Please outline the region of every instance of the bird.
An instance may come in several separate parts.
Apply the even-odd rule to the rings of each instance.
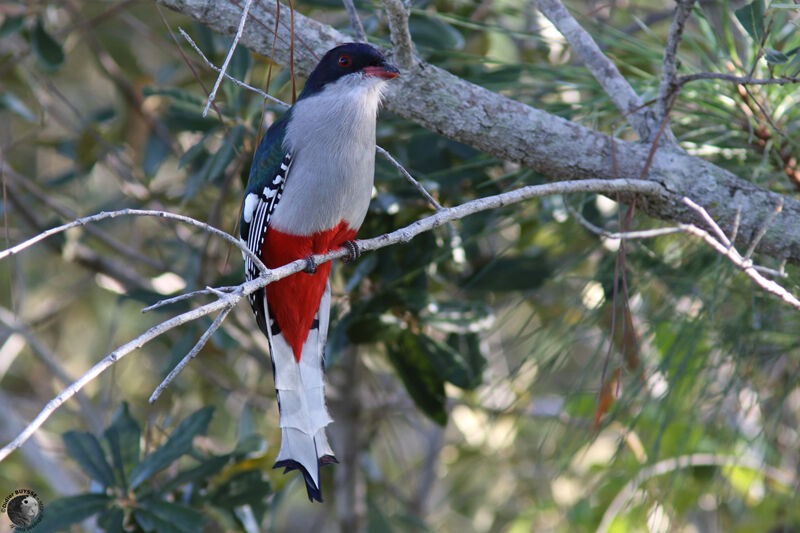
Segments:
[[[311,256],[346,247],[352,261],[358,257],[359,249],[353,240],[366,215],[373,189],[377,113],[386,82],[400,74],[378,49],[366,43],[344,43],[327,51],[308,77],[295,103],[266,130],[255,152],[241,208],[240,237],[243,244],[271,269],[305,257],[307,268],[254,292],[248,297],[259,328],[268,339],[280,417],[281,443],[274,468],[284,468],[284,474],[294,470],[301,471],[310,501],[322,501],[319,467],[337,462],[324,430],[332,421],[325,404],[324,358],[330,311],[330,261],[317,266]],[[243,252],[245,276],[248,282],[261,274],[252,260]]]

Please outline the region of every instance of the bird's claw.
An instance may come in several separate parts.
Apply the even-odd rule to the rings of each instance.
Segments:
[[[343,243],[343,247],[347,248],[349,255],[341,259],[345,263],[350,263],[358,259],[361,253],[358,244],[352,240],[348,240]]]
[[[315,274],[317,271],[317,264],[313,256],[314,255],[310,255],[305,258],[306,262],[306,266],[304,272],[311,274]]]

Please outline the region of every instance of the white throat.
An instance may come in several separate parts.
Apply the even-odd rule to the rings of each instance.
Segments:
[[[284,148],[293,154],[292,169],[287,177],[282,200],[277,206],[269,224],[281,231],[298,235],[308,235],[334,227],[344,219],[352,229],[357,229],[365,217],[371,195],[374,171],[376,117],[385,80],[377,77],[367,77],[360,73],[345,76],[327,86],[320,92],[302,99],[294,105],[284,140]]]

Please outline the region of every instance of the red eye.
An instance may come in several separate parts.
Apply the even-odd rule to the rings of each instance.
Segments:
[[[341,55],[338,60],[338,62],[339,66],[345,68],[351,65],[351,60],[350,56],[345,54],[346,55]]]

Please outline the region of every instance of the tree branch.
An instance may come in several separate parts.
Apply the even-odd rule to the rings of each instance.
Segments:
[[[398,67],[404,70],[411,69],[415,64],[414,52],[408,24],[409,12],[402,0],[385,0],[383,2],[389,17],[390,37],[393,47],[393,55]]]
[[[569,43],[583,63],[603,88],[609,97],[643,141],[651,142],[661,123],[648,114],[644,103],[614,65],[605,55],[594,40],[575,19],[559,0],[534,0],[534,6],[550,21]]]
[[[223,238],[251,256],[262,271],[258,278],[241,284],[231,292],[216,291],[217,300],[176,316],[148,329],[145,333],[123,345],[105,357],[48,403],[37,416],[15,439],[0,450],[0,461],[22,445],[49,417],[60,406],[117,361],[165,332],[206,315],[231,309],[244,297],[275,281],[304,270],[307,266],[307,259],[300,259],[271,270],[266,269],[258,258],[250,252],[245,244],[231,235],[189,217],[163,212],[127,209],[83,218],[47,231],[0,253],[0,260],[19,252],[53,235],[79,225],[124,215],[155,216],[177,220],[197,227]],[[660,195],[666,192],[658,184],[643,180],[590,180],[555,183],[526,187],[498,195],[477,199],[455,207],[442,209],[430,216],[387,234],[375,238],[357,241],[360,251],[374,250],[393,244],[410,241],[414,236],[472,214],[521,202],[528,199],[551,195],[581,192],[614,192],[625,191],[648,195]],[[319,264],[350,255],[347,247],[313,256],[314,261]]]
[[[669,32],[662,62],[662,75],[655,107],[655,119],[660,122],[664,120],[672,106],[671,100],[677,96],[677,91],[680,87],[676,80],[677,74],[677,54],[686,22],[692,11],[696,0],[676,0],[677,8]]]
[[[470,83],[430,64],[420,62],[387,85],[385,105],[388,110],[434,131],[502,159],[520,163],[555,179],[639,178],[648,156],[649,146],[617,140],[561,118],[512,100]],[[659,147],[654,156],[646,178],[662,185],[669,194],[645,199],[636,206],[649,215],[663,220],[694,223],[699,221],[697,213],[682,202],[683,197],[693,198],[723,227],[729,227],[735,219],[738,205],[742,206],[737,242],[748,244],[761,223],[781,196],[757,186],[697,157]],[[760,243],[757,251],[800,264],[800,201],[785,196],[783,210]],[[350,40],[348,36],[295,12],[295,56],[297,72],[307,74],[316,65],[317,59],[335,43]],[[225,2],[209,4],[206,0],[157,0],[162,4],[177,10],[222,33],[230,34],[238,23],[241,10]],[[274,3],[255,3],[240,41],[258,53],[270,56],[275,12]],[[289,51],[288,9],[282,9],[278,33],[279,46],[273,58],[281,64],[288,65]],[[613,158],[617,161],[618,172],[614,171]]]

